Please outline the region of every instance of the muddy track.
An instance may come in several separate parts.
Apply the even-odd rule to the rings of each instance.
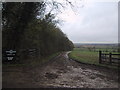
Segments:
[[[64,52],[49,62],[41,66],[39,66],[32,68],[27,67],[12,68],[6,69],[8,68],[3,68],[3,88],[32,88],[55,87],[59,87],[76,88],[118,88],[118,75],[117,70],[115,71],[105,68],[100,68],[96,66],[87,65],[75,62],[76,61],[70,60],[69,61],[67,54],[69,52]]]

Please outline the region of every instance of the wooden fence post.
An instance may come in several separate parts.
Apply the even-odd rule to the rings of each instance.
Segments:
[[[109,53],[109,61],[110,65],[112,62],[112,55],[113,54]]]
[[[103,62],[102,61],[101,58],[102,60],[101,55],[101,51],[99,51],[99,63]]]

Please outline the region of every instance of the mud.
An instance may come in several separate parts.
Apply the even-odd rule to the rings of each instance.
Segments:
[[[33,88],[50,87],[57,87],[74,88],[118,88],[118,74],[117,70],[114,70],[105,68],[101,68],[97,66],[88,65],[79,63],[69,59],[67,55],[70,52],[64,52],[53,60],[52,60],[48,63],[44,64],[43,66],[39,66],[32,68],[26,67],[12,68],[6,69],[8,68],[3,68],[3,88],[24,88]]]

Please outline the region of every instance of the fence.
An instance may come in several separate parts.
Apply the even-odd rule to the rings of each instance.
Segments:
[[[104,63],[102,62],[106,63],[105,62],[110,64],[114,64],[112,63],[116,64],[120,63],[120,54],[112,54],[111,52],[109,53],[105,53],[104,51],[104,53],[101,51],[99,51],[99,63]]]

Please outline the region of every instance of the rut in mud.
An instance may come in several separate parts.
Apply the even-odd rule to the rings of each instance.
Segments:
[[[30,69],[32,68],[24,68],[14,69],[12,68],[6,71],[3,67],[3,87],[10,87],[23,88],[27,87],[32,88],[51,87],[60,87],[77,88],[118,88],[118,75],[117,71],[109,70],[106,68],[102,68],[95,66],[78,63],[72,60],[69,60],[67,54],[69,52],[65,52],[55,58],[48,63],[42,66],[40,66]],[[12,70],[14,71],[11,71]]]

